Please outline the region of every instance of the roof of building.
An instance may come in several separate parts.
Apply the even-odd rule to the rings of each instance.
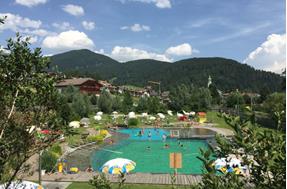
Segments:
[[[91,80],[94,81],[95,81],[94,79],[90,78],[74,78],[70,79],[66,79],[62,80],[56,84],[57,87],[68,86],[77,86],[81,85],[87,81]]]

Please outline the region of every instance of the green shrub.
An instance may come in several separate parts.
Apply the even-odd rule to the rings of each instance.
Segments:
[[[95,142],[102,143],[104,138],[104,136],[102,135],[91,135],[86,138],[86,139],[88,143]]]
[[[57,155],[57,156],[61,156],[62,154],[62,150],[60,145],[59,144],[55,144],[48,150],[51,152]]]
[[[136,118],[130,118],[128,121],[128,126],[137,126],[139,124],[139,120]]]
[[[83,142],[81,139],[81,136],[79,135],[73,135],[75,136],[70,136],[67,138],[68,144],[69,146],[74,147],[79,146],[84,143]]]
[[[48,151],[44,151],[41,157],[41,168],[42,170],[46,170],[47,172],[51,172],[56,164],[57,162],[57,157],[55,153]]]
[[[95,188],[100,189],[112,189],[110,181],[106,178],[105,174],[101,173],[101,174],[94,176],[93,179],[92,179],[89,181],[90,185],[95,186]]]

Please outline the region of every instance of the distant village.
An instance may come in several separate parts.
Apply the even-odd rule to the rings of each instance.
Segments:
[[[125,92],[127,92],[131,95],[135,97],[148,96],[155,96],[160,97],[160,99],[167,102],[170,101],[169,96],[170,92],[168,91],[162,91],[161,93],[160,86],[160,82],[150,81],[147,83],[151,84],[143,88],[139,87],[126,85],[127,86],[117,86],[113,85],[107,81],[103,80],[96,80],[92,78],[91,78],[72,77],[74,78],[64,79],[62,80],[56,84],[56,88],[61,92],[61,91],[69,86],[72,86],[77,88],[83,93],[91,94],[100,95],[100,94],[102,90],[108,90],[110,93],[115,94],[121,94]],[[241,95],[246,95],[252,98],[260,97],[260,94],[256,93],[251,93],[241,92]],[[231,93],[223,93],[222,91],[218,90],[218,92],[223,99],[228,97]],[[207,86],[211,85],[213,80],[209,76]]]
[[[57,83],[56,87],[60,92],[64,89],[69,86],[72,86],[78,88],[82,93],[93,94],[99,95],[100,94],[102,90],[108,90],[110,93],[115,94],[121,94],[125,92],[127,92],[131,94],[131,95],[135,97],[146,96],[158,96],[163,100],[168,101],[169,99],[169,91],[165,91],[161,92],[160,88],[149,85],[143,88],[132,86],[117,86],[113,85],[107,81],[103,80],[96,80],[92,78],[71,78],[69,79],[64,79]],[[160,85],[160,83],[158,82],[152,82],[150,83]],[[159,89],[154,89],[157,88]]]

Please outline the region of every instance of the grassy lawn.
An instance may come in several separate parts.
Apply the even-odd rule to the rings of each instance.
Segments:
[[[125,184],[124,189],[170,189],[173,187],[170,185],[160,185],[142,184]],[[84,182],[74,182],[70,185],[69,185],[67,189],[94,189],[96,188],[92,186],[88,183]],[[119,188],[118,187],[118,185],[116,184],[112,184],[112,188],[115,189]],[[188,186],[183,186],[179,187],[176,187],[181,189],[187,188],[191,188]]]
[[[233,129],[225,122],[224,118],[220,117],[217,116],[218,112],[210,111],[208,112],[207,113],[207,119],[208,121],[216,124],[215,128],[216,127],[223,128]]]

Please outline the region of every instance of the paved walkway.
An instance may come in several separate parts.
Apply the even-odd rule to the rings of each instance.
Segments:
[[[171,184],[171,176],[168,174],[162,174],[140,173],[131,173],[133,174],[126,175],[126,179],[125,183],[129,183],[150,184]],[[94,178],[92,177],[98,173],[93,173],[81,172],[77,174],[66,174],[68,175],[58,174],[46,175],[42,176],[42,181],[57,182],[61,183],[64,182],[75,182],[73,181],[82,182],[87,182],[91,179]],[[201,175],[192,175],[180,174],[175,177],[177,177],[176,182],[175,184],[182,185],[191,185],[199,183],[201,181],[202,177]],[[112,182],[118,182],[118,176],[116,175],[107,175],[108,179]],[[34,181],[38,179],[37,174],[34,174],[34,175],[23,179],[27,180],[31,180]]]

